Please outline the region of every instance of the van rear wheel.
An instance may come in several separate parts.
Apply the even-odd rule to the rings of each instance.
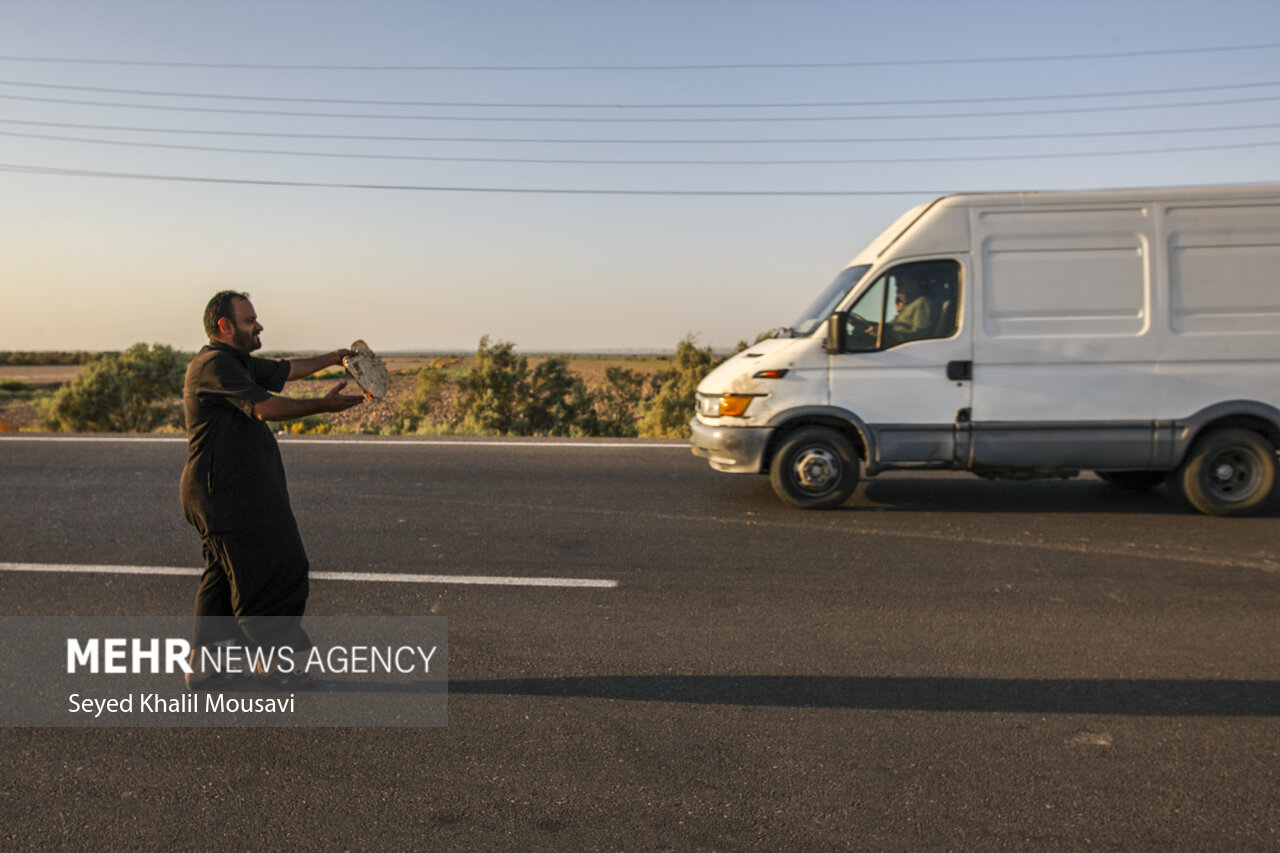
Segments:
[[[841,505],[851,496],[859,481],[860,459],[848,438],[835,430],[824,427],[804,427],[785,437],[774,454],[770,469],[770,479],[775,492],[783,501],[802,509],[828,509]]]
[[[1170,483],[1194,509],[1206,514],[1218,516],[1241,516],[1256,513],[1269,498],[1275,486],[1277,469],[1276,448],[1260,434],[1244,429],[1224,428],[1211,431],[1195,442],[1182,465],[1170,475]]]

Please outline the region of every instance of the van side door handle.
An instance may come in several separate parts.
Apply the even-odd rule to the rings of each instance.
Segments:
[[[950,361],[946,366],[946,375],[949,380],[958,381],[972,381],[973,364],[972,361]]]

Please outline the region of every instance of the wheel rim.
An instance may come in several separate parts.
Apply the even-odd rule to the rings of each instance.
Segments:
[[[1262,464],[1255,454],[1243,448],[1227,448],[1215,454],[1203,467],[1202,481],[1207,492],[1215,499],[1227,503],[1245,501],[1255,494],[1262,479]]]
[[[802,449],[795,457],[791,468],[793,480],[798,488],[810,495],[818,495],[831,491],[840,481],[841,470],[839,458],[827,448],[814,446]]]

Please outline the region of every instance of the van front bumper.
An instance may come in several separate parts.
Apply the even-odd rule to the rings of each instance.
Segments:
[[[695,417],[691,424],[693,454],[707,459],[712,467],[719,471],[731,473],[760,473],[768,441],[772,428],[734,426],[730,427],[710,426],[702,423]]]

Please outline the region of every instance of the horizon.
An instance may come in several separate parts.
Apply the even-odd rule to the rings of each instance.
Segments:
[[[519,355],[538,357],[561,355],[614,357],[619,356],[625,357],[655,355],[675,355],[677,347],[658,349],[634,349],[590,350],[562,349],[525,350],[516,345],[516,351]],[[385,357],[440,356],[449,355],[466,356],[475,354],[476,347],[469,350],[451,349],[410,349],[379,351],[378,355]],[[42,349],[0,350],[0,353],[41,355],[72,354],[100,355],[106,353],[119,353],[125,351],[127,347],[100,350],[79,348],[72,349],[58,348]],[[269,349],[265,347],[254,354],[263,357],[285,357],[289,355],[312,355],[327,352],[331,350],[302,348],[290,349]],[[173,347],[178,352],[194,354],[200,348],[192,349]],[[159,342],[136,341],[151,346]],[[713,348],[715,352],[727,351]],[[494,339],[493,343],[502,343]]]

